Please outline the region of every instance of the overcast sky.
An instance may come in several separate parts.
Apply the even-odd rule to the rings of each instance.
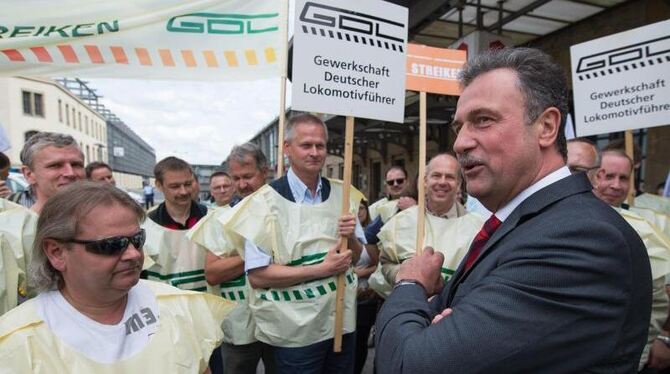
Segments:
[[[157,160],[172,155],[182,158],[193,164],[220,164],[227,156],[233,145],[245,142],[276,117],[279,110],[279,79],[253,81],[249,82],[217,82],[213,83],[172,81],[152,81],[96,78],[87,80],[91,88],[97,89],[97,93],[102,96],[101,102],[119,117],[132,129],[155,149]]]
[[[246,142],[279,114],[280,78],[245,82],[216,82],[150,81],[123,79],[86,79],[102,98],[101,102],[155,149],[157,160],[171,155],[179,157],[193,164],[220,164],[227,156],[232,146]],[[296,2],[289,0],[289,39],[293,33],[293,16]],[[287,82],[286,107],[291,105],[291,83]]]

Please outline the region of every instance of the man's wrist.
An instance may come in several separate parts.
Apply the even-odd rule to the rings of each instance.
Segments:
[[[662,335],[659,335],[654,339],[659,340],[664,343],[667,348],[670,348],[670,337]]]
[[[418,280],[414,279],[404,278],[406,279],[401,279],[395,282],[393,289],[395,290],[396,288],[411,285],[416,285],[420,287],[423,291],[423,292],[427,294],[427,290],[426,289]]]

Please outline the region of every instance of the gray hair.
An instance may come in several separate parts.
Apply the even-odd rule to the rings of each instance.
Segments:
[[[312,114],[306,113],[301,113],[293,116],[287,121],[285,129],[284,137],[284,141],[291,142],[295,135],[295,127],[300,124],[307,124],[320,125],[323,127],[326,137],[325,141],[328,142],[328,129],[325,123],[318,117]]]
[[[248,142],[243,144],[234,146],[231,151],[227,159],[227,162],[229,165],[231,160],[242,165],[248,164],[247,158],[252,158],[255,162],[257,170],[262,171],[266,170],[268,168],[267,159],[260,147],[254,143]]]
[[[24,145],[20,153],[20,159],[23,165],[25,165],[31,169],[33,168],[34,154],[47,146],[53,146],[58,148],[75,147],[80,153],[83,159],[84,155],[75,139],[72,136],[64,134],[51,132],[38,132],[29,138]]]
[[[136,216],[139,224],[145,220],[144,210],[126,193],[108,184],[85,181],[78,181],[66,187],[47,200],[40,214],[37,225],[35,240],[33,244],[33,254],[29,269],[29,284],[39,292],[57,289],[62,280],[61,274],[52,265],[44,252],[45,241],[49,239],[63,241],[71,240],[77,236],[79,224],[86,215],[95,207],[102,206],[120,205],[132,211]]]
[[[516,73],[519,89],[525,97],[525,106],[527,125],[536,120],[543,111],[550,107],[556,107],[562,115],[556,142],[557,149],[564,159],[567,159],[567,145],[564,130],[568,112],[568,92],[566,79],[563,69],[547,54],[537,49],[529,48],[506,48],[497,50],[488,50],[476,56],[466,64],[459,77],[462,87],[465,88],[481,75],[496,69],[511,69]]]

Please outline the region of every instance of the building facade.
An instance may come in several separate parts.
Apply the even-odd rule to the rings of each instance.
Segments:
[[[46,131],[64,133],[72,136],[77,140],[84,154],[86,163],[97,161],[108,162],[107,125],[104,117],[89,107],[81,100],[59,84],[53,81],[36,78],[18,77],[0,78],[0,121],[10,141],[11,147],[6,153],[14,166],[21,166],[19,155],[25,141],[36,132]]]

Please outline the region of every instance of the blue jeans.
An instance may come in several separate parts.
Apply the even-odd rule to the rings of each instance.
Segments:
[[[275,354],[278,374],[323,374],[327,373],[340,374],[352,374],[354,370],[356,333],[343,334],[342,351],[338,353],[333,352],[333,339],[330,339],[303,347],[293,348],[276,347]]]

